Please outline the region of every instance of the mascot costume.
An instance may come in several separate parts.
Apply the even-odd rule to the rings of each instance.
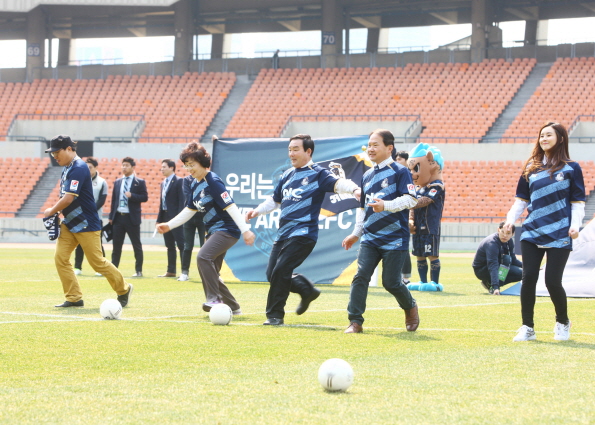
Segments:
[[[443,291],[443,285],[439,283],[440,265],[439,254],[440,232],[440,224],[444,208],[445,194],[445,189],[442,177],[442,172],[444,165],[444,160],[439,149],[424,143],[419,143],[409,155],[408,166],[412,174],[412,178],[415,185],[418,204],[410,210],[409,223],[413,244],[413,255],[417,257],[417,266],[421,282],[411,283],[407,286],[410,290],[429,291]],[[428,256],[430,260],[430,281],[428,281]]]

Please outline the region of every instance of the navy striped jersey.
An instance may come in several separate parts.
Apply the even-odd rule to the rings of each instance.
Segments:
[[[442,180],[435,180],[423,187],[416,187],[417,198],[427,197],[434,201],[423,208],[414,209],[414,224],[416,228],[416,234],[425,234],[440,235],[441,231],[440,225],[443,213],[445,197],[445,188]]]
[[[88,232],[101,230],[101,222],[98,215],[94,198],[92,180],[88,166],[77,155],[69,165],[64,167],[61,178],[60,185],[60,199],[67,194],[71,194],[75,196],[74,201],[62,211],[64,217],[63,222],[72,233]]]
[[[360,203],[365,212],[363,232],[361,243],[370,245],[387,250],[408,250],[410,235],[408,223],[409,210],[407,209],[397,212],[382,211],[377,213],[367,204],[372,203],[374,198],[390,201],[405,195],[414,196],[415,191],[410,171],[405,166],[392,161],[385,165],[376,166],[368,170],[362,177],[362,195]]]
[[[522,175],[519,180],[517,188],[516,197],[528,202],[528,216],[523,225],[521,239],[545,247],[572,249],[572,240],[568,234],[571,218],[571,202],[582,202],[586,200],[582,170],[578,162],[567,162],[562,169],[556,172],[551,176],[549,170],[543,170],[529,175],[529,182]]]
[[[317,242],[319,217],[323,201],[327,192],[333,192],[338,178],[333,173],[317,164],[311,162],[304,167],[297,169],[293,167],[284,172],[273,193],[273,200],[281,205],[281,212],[278,231],[275,242],[297,236],[305,236]]]
[[[204,222],[206,231],[209,236],[218,231],[223,231],[238,239],[241,235],[241,232],[231,217],[225,210],[234,203],[223,182],[218,175],[213,172],[208,172],[200,182],[195,179],[191,183],[190,188],[192,196],[187,198],[187,208],[204,212],[203,222]],[[194,202],[199,202],[198,208]]]

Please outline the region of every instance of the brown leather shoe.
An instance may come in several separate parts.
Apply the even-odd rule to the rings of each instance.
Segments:
[[[161,275],[156,276],[162,278],[165,277],[176,277],[176,275],[177,274],[173,273],[166,272],[166,273],[162,275]]]
[[[351,322],[349,327],[343,332],[347,334],[350,333],[363,333],[363,329],[362,325],[361,325],[356,322]]]
[[[407,331],[411,332],[416,331],[419,325],[420,320],[419,319],[418,311],[418,307],[417,305],[409,310],[405,310],[405,322]]]

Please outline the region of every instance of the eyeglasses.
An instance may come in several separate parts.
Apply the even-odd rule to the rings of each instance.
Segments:
[[[195,166],[194,162],[192,165],[184,164],[183,166],[186,170],[190,170],[194,168]]]
[[[54,152],[51,152],[52,157],[56,158],[59,153],[62,149],[59,150]]]

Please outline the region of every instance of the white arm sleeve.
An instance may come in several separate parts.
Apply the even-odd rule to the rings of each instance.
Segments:
[[[571,203],[571,221],[570,228],[574,229],[578,231],[582,224],[583,219],[585,215],[585,203],[581,202]]]
[[[177,215],[168,222],[166,223],[170,229],[170,230],[178,227],[182,225],[192,218],[195,215],[197,211],[186,207]]]
[[[397,198],[393,200],[388,201],[384,201],[384,211],[395,212],[401,211],[405,209],[409,209],[413,207],[418,203],[417,199],[410,195],[406,194]]]
[[[239,209],[235,203],[226,208],[225,210],[231,217],[240,230],[242,234],[250,230],[249,226],[245,221]]]
[[[274,201],[272,196],[269,196],[259,205],[254,209],[258,214],[258,215],[262,215],[267,214],[273,211],[278,208],[280,204]]]
[[[507,214],[506,223],[509,223],[514,224],[519,218],[527,206],[528,204],[527,202],[518,198],[515,201],[515,202]]]
[[[352,234],[353,235],[359,238],[363,233],[363,229],[365,214],[365,212],[363,208],[357,208],[356,213],[356,222],[353,229]]]
[[[336,183],[335,185],[334,192],[338,194],[353,194],[354,191],[360,187],[357,184],[350,180],[342,178],[339,178]]]

